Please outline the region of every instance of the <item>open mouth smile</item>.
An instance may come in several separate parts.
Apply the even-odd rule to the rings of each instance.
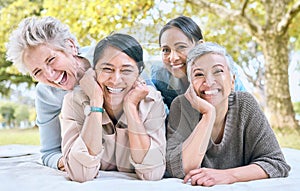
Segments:
[[[112,93],[120,93],[126,88],[116,88],[108,87],[109,86],[106,87],[109,92]]]
[[[60,76],[55,80],[53,82],[57,84],[61,85],[65,82],[66,82],[67,77],[66,76],[66,72],[62,72]]]

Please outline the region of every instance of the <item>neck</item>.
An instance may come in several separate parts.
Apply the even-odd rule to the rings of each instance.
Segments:
[[[223,135],[225,127],[225,122],[228,109],[228,102],[227,100],[226,104],[222,104],[216,107],[216,118],[212,132],[212,136],[211,136],[214,142],[218,144],[219,143],[221,142]]]
[[[83,57],[77,56],[78,66],[79,64],[79,70],[77,74],[78,79],[80,80],[83,76],[86,71],[91,67],[91,65],[87,59]]]
[[[184,86],[185,88],[186,86],[186,90],[188,88],[189,84],[189,82],[187,76],[186,76],[182,78],[180,78],[180,80]]]
[[[113,122],[115,124],[116,124],[123,112],[123,107],[117,106],[112,106],[108,104],[104,104],[104,107],[109,116]]]

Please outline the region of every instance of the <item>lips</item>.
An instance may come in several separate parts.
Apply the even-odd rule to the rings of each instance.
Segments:
[[[212,90],[206,90],[201,92],[202,94],[209,95],[213,95],[217,94],[220,90],[216,89]]]
[[[116,88],[108,87],[109,86],[106,87],[109,92],[112,93],[120,93],[126,88]]]
[[[171,68],[174,69],[178,69],[184,66],[184,64],[179,64],[177,65],[171,65]]]
[[[55,80],[53,81],[54,83],[62,85],[65,81],[66,83],[67,78],[66,73],[65,71],[61,73],[59,77]]]

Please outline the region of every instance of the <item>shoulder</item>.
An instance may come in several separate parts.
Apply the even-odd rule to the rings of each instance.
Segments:
[[[228,116],[232,116],[228,118],[230,118],[235,119],[237,115],[238,116],[240,117],[239,120],[245,122],[253,119],[257,122],[261,119],[265,119],[262,109],[256,100],[254,96],[247,92],[241,92],[237,91],[230,94],[229,99],[229,112]]]
[[[54,95],[56,97],[60,95],[65,95],[68,91],[61,89],[50,86],[45,84],[39,83],[36,86],[36,94],[39,95]]]
[[[190,116],[195,113],[198,113],[191,105],[189,101],[188,101],[184,95],[184,94],[177,96],[172,102],[170,107],[169,118],[176,118],[178,119],[183,115],[187,117],[188,116]]]
[[[235,92],[234,93],[236,98],[235,98],[239,106],[247,106],[252,107],[250,106],[254,107],[258,106],[258,103],[254,96],[248,92],[237,91]]]
[[[162,78],[164,79],[169,78],[169,74],[170,75],[168,70],[161,64],[155,64],[151,66],[151,74],[152,78],[157,79],[157,80]]]
[[[177,96],[173,101],[171,105],[171,108],[175,106],[178,106],[176,107],[180,106],[182,108],[188,108],[192,107],[190,103],[186,98],[184,94]]]
[[[49,105],[57,106],[61,106],[63,100],[68,91],[53,87],[40,83],[38,83],[36,87],[36,97],[35,101],[37,106],[39,107],[46,104]]]

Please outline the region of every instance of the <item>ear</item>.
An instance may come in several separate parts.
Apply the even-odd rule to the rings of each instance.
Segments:
[[[205,42],[204,39],[200,39],[202,40],[197,41],[197,44],[204,43]]]
[[[231,90],[234,90],[235,88],[235,80],[236,76],[234,75],[233,74],[231,81]]]
[[[68,48],[73,56],[77,56],[78,54],[78,49],[75,44],[73,40],[71,39],[67,39],[66,42],[67,46],[67,50]]]

